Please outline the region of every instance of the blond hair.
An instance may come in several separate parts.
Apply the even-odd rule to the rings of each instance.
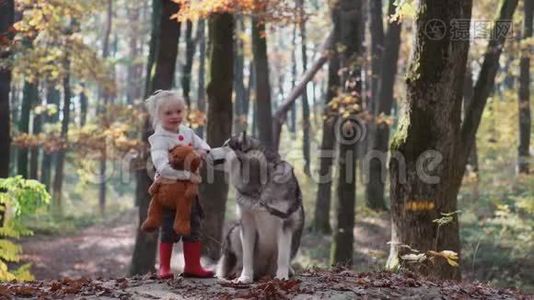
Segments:
[[[169,90],[156,90],[150,97],[145,100],[145,105],[147,109],[151,119],[153,128],[157,128],[155,127],[160,123],[159,116],[160,110],[163,105],[173,102],[180,104],[186,110],[186,104],[183,98],[176,92]]]

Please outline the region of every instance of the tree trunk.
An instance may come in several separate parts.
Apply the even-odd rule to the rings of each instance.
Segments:
[[[0,178],[7,178],[9,175],[10,151],[11,144],[10,127],[10,107],[9,103],[10,99],[11,79],[12,76],[10,67],[0,67]],[[7,0],[2,3],[2,9],[0,12],[0,36],[5,37],[4,42],[11,44],[13,37],[9,32],[14,22],[14,0]],[[5,206],[2,202],[0,205],[0,227],[3,227],[5,216]],[[0,60],[8,59],[11,53],[0,48]]]
[[[381,70],[382,53],[388,47],[384,47],[384,35],[382,5],[382,0],[369,0],[370,24],[371,50],[371,84],[370,107],[369,111],[374,112],[378,101],[378,92]],[[392,4],[390,0],[389,9]]]
[[[530,55],[532,47],[530,46],[523,46],[527,49],[522,49],[520,65],[519,92],[519,136],[518,159],[518,169],[519,173],[528,174],[530,170],[529,161],[530,154],[529,153],[530,144],[531,126],[530,95]],[[527,40],[532,37],[532,33],[534,4],[533,0],[524,0],[524,10],[523,39]]]
[[[291,89],[295,88],[297,77],[297,62],[296,57],[297,45],[296,47],[297,28],[298,24],[294,24],[293,29],[292,37],[291,60]],[[296,102],[293,102],[290,109],[290,120],[288,123],[288,129],[290,133],[294,134],[296,131]],[[297,2],[297,9],[299,2]]]
[[[149,48],[149,53],[147,61],[146,69],[145,82],[145,98],[147,98],[154,90],[152,86],[155,69],[156,57],[156,52],[158,51],[160,42],[159,39],[161,29],[161,25],[163,0],[152,0],[152,21],[151,36]]]
[[[106,141],[104,141],[104,149],[101,149],[100,169],[99,190],[99,211],[101,215],[105,215],[106,199],[106,175],[107,165],[106,167],[107,156]],[[110,38],[112,27],[113,10],[113,6],[112,0],[108,0],[107,7],[107,14],[106,27],[102,51],[102,57],[105,61],[109,55],[110,49]],[[104,114],[106,107],[108,103],[109,96],[102,87],[100,87],[99,94],[99,101],[103,101],[103,103],[97,111],[98,114]],[[109,123],[107,119],[104,120],[104,126],[107,127]]]
[[[131,261],[129,271],[129,276],[144,274],[154,270],[158,234],[157,232],[147,233],[141,230],[140,226],[145,220],[147,216],[148,208],[150,201],[150,196],[148,193],[148,189],[152,183],[152,179],[148,176],[146,163],[149,158],[148,147],[140,153],[139,165],[136,170],[136,179],[137,183],[135,193],[135,200],[138,207],[138,217],[136,237]],[[142,139],[146,144],[149,136],[153,133],[151,123],[148,118],[144,119],[142,127]],[[149,96],[150,92],[145,92],[145,98]],[[155,3],[161,0],[154,0]],[[149,76],[146,80],[150,80]]]
[[[25,81],[24,84],[20,118],[18,126],[19,133],[29,133],[30,116],[32,104],[38,96],[38,84],[34,82]],[[28,161],[29,151],[27,147],[19,148],[17,158],[17,173],[23,177],[28,179]]]
[[[254,99],[253,91],[255,90],[255,79],[254,64],[253,60],[250,60],[249,63],[248,67],[249,71],[248,74],[249,74],[247,86],[246,91],[246,100],[244,104],[245,106],[244,111],[248,112],[247,113],[247,121],[248,119],[250,111],[253,114],[251,130],[251,131],[254,136],[256,132],[255,129],[255,105],[256,101],[253,101],[252,105],[252,109],[250,109],[251,103],[251,99]],[[248,125],[247,123],[247,127],[248,129]]]
[[[0,178],[7,178],[9,175],[9,166],[11,138],[10,135],[10,97],[11,81],[11,69],[4,67],[0,69]],[[0,36],[6,36],[9,43],[13,37],[11,34],[7,34],[9,29],[12,27],[14,20],[14,0],[3,1],[1,13],[0,14]],[[10,53],[0,48],[0,60],[8,59]],[[3,210],[0,208],[0,228],[3,223]]]
[[[278,91],[278,95],[276,95],[273,99],[273,101],[272,106],[275,111],[278,105],[278,99],[284,99],[284,86],[285,76],[279,72],[280,73],[278,77],[277,83]],[[280,46],[281,44],[282,43],[277,44]]]
[[[205,31],[205,20],[199,20],[197,24],[197,28],[196,39],[199,46],[199,63],[198,78],[197,109],[201,112],[205,112],[205,65],[206,50]],[[204,126],[199,126],[196,130],[197,135],[203,138]]]
[[[20,107],[19,86],[11,80],[12,84],[10,90],[10,101],[9,106],[11,110],[10,113],[10,128],[14,124],[18,124],[19,111]],[[17,153],[18,147],[11,143],[10,144],[9,172],[10,176],[16,176],[17,163],[16,165],[17,159]]]
[[[33,179],[38,180],[39,176],[38,172],[39,170],[39,165],[40,147],[31,147],[30,156],[30,178]],[[41,133],[42,127],[42,123],[43,113],[38,113],[37,115],[34,111],[33,118],[32,135],[37,135]],[[37,106],[41,105],[38,93],[34,99],[33,106]]]
[[[55,83],[48,82],[47,91],[47,105],[55,105],[57,108],[57,112],[50,116],[46,116],[45,121],[47,123],[55,123],[59,121],[59,117],[60,99],[61,95],[59,90],[55,88]],[[45,151],[43,155],[42,163],[41,168],[41,182],[46,186],[48,191],[51,192],[51,178],[53,158],[57,157],[57,153],[48,153]]]
[[[142,22],[140,19],[141,11],[140,3],[135,2],[129,2],[127,5],[128,18],[130,22],[130,27],[128,39],[129,39],[129,57],[130,61],[127,68],[127,76],[126,99],[127,104],[133,104],[135,99],[139,99],[142,95],[142,91],[140,87],[142,82],[142,69],[143,65],[139,61],[139,57],[142,53],[142,43],[140,43],[140,37],[143,33],[140,29]]]
[[[351,134],[356,132],[359,124],[352,121],[355,115],[345,116],[339,115],[340,125],[333,129],[337,131],[339,149],[338,158],[338,166],[339,172],[337,190],[337,225],[334,232],[331,254],[332,264],[352,265],[354,233],[356,190],[356,174],[357,146],[358,139],[354,139]],[[338,27],[339,43],[345,50],[339,54],[340,60],[340,65],[343,70],[340,83],[344,86],[343,91],[353,97],[356,104],[362,105],[361,61],[363,49],[363,28],[362,1],[348,0],[342,0],[334,7],[333,16],[334,26]]]
[[[252,24],[252,40],[255,69],[255,73],[256,87],[255,91],[257,126],[260,140],[265,147],[269,148],[273,148],[272,119],[271,95],[269,79],[269,70],[267,52],[267,40],[264,21],[260,21],[255,17],[253,17]]]
[[[392,105],[394,100],[393,96],[395,79],[397,72],[397,63],[399,54],[400,44],[401,22],[389,23],[385,39],[385,45],[380,67],[379,73],[375,73],[379,78],[377,94],[373,101],[376,105],[375,114],[375,124],[368,126],[373,129],[369,132],[375,135],[370,138],[371,146],[370,156],[366,156],[366,163],[369,163],[369,176],[366,191],[366,198],[367,206],[374,210],[386,210],[385,191],[387,156],[389,141],[389,126],[386,120],[376,120],[378,116],[387,117],[391,115]],[[395,0],[389,0],[388,15],[392,15],[396,10]]]
[[[464,119],[466,117],[467,109],[471,104],[473,96],[474,90],[474,86],[471,68],[468,63],[465,79],[464,81],[463,100]],[[476,141],[477,140],[473,141],[473,146],[471,151],[469,155],[468,163],[472,168],[472,172],[478,173],[478,157],[477,152]]]
[[[70,120],[71,93],[70,80],[70,67],[71,63],[68,50],[65,56],[63,67],[65,71],[63,79],[64,99],[62,112],[63,116],[61,130],[61,137],[66,143],[68,140],[68,128]],[[61,215],[62,213],[62,186],[64,174],[64,165],[66,153],[66,149],[62,149],[57,152],[57,158],[54,175],[53,194],[53,213]]]
[[[182,70],[182,76],[181,80],[184,98],[188,106],[191,107],[190,92],[193,62],[195,51],[196,43],[192,36],[193,32],[193,23],[190,21],[186,21],[186,34],[185,38],[186,46],[186,56],[185,63]]]
[[[231,136],[232,124],[232,105],[233,65],[233,51],[234,17],[229,13],[211,15],[209,22],[209,37],[210,41],[209,56],[209,75],[210,80],[207,87],[208,105],[207,143],[212,147],[220,147]],[[205,180],[208,184],[200,184],[200,197],[205,214],[203,226],[203,253],[212,259],[218,259],[221,247],[228,188],[224,172],[214,172],[213,174],[209,174]],[[213,166],[207,168],[213,170]]]
[[[234,109],[234,127],[233,132],[236,134],[246,130],[247,126],[246,118],[248,112],[244,110],[246,98],[244,80],[244,69],[245,65],[243,40],[240,38],[242,33],[245,31],[243,16],[239,15],[235,17],[236,25],[236,36],[234,48],[234,88],[235,92]]]
[[[311,176],[310,163],[310,132],[311,128],[310,119],[310,107],[309,105],[307,89],[305,88],[302,95],[302,107],[303,119],[302,123],[303,131],[303,149],[302,147],[304,162],[304,172],[307,176]],[[299,0],[298,3],[300,18],[299,24],[301,35],[301,53],[302,59],[303,73],[307,71],[307,62],[306,29],[304,5],[304,0]]]
[[[158,52],[155,61],[155,72],[153,80],[153,90],[164,89],[171,89],[173,85],[173,80],[175,72],[178,49],[178,43],[180,36],[180,23],[170,19],[171,16],[179,10],[179,6],[171,1],[163,0],[159,0],[163,2],[163,9],[160,24]]]
[[[519,0],[503,0],[497,22],[498,25],[492,29],[492,36],[498,37],[490,39],[488,46],[484,55],[484,60],[476,82],[471,103],[467,108],[461,131],[461,139],[458,144],[456,165],[458,169],[455,180],[455,188],[459,191],[464,171],[475,141],[477,132],[487,100],[493,89],[495,84],[495,79],[499,66],[499,59],[502,52],[505,40],[511,26],[509,22],[512,18]]]
[[[454,213],[457,209],[457,197],[471,145],[474,139],[484,104],[478,109],[480,103],[476,95],[480,93],[479,81],[476,86],[472,104],[468,107],[463,126],[461,128],[461,108],[469,42],[468,36],[460,39],[456,38],[450,34],[440,35],[440,29],[430,32],[424,30],[429,21],[439,19],[450,30],[452,20],[470,20],[472,2],[463,0],[451,0],[449,1],[422,1],[417,18],[417,39],[407,80],[408,90],[405,113],[393,141],[391,150],[396,152],[404,159],[392,158],[390,162],[391,195],[392,207],[392,243],[388,264],[391,268],[397,264],[399,255],[404,254],[405,250],[397,245],[407,245],[422,252],[449,250],[460,253],[459,227],[457,214],[453,214],[451,222],[441,226],[432,221],[443,216],[444,213]],[[431,265],[417,265],[416,269],[431,276],[460,279],[460,269],[452,267],[442,258],[436,258]],[[491,54],[487,54],[480,74],[487,80],[488,64],[494,65],[493,78],[484,83],[490,83],[486,87],[489,94],[497,68],[500,52],[495,46],[504,42],[504,37],[490,40],[489,46]],[[517,0],[505,0],[504,9],[501,13],[501,20],[510,20],[513,11],[503,14],[517,4]],[[507,32],[499,24],[499,34]]]
[[[87,120],[88,104],[88,99],[85,88],[86,88],[85,83],[81,83],[81,87],[82,89],[79,96],[80,100],[80,127],[86,126],[85,125]]]
[[[180,24],[174,20],[170,20],[171,15],[175,14],[179,9],[178,5],[172,1],[160,0],[153,0],[153,25],[159,26],[159,29],[153,29],[150,44],[149,63],[151,59],[156,62],[154,76],[148,76],[146,80],[152,82],[145,85],[152,90],[145,90],[145,99],[157,89],[171,89],[173,84],[180,33]],[[129,273],[132,275],[146,273],[154,269],[155,259],[155,254],[157,246],[157,233],[145,233],[138,227],[132,260]],[[150,198],[148,192],[148,188],[152,182],[151,178],[148,175],[144,164],[137,172],[136,203],[139,207],[139,225],[143,222],[146,217]],[[142,139],[146,144],[151,133],[151,128],[149,120],[144,120]],[[148,153],[144,150],[141,154],[141,161],[145,163],[148,158]],[[147,74],[151,74],[152,65],[150,62],[147,66]]]
[[[340,85],[340,80],[338,72],[340,68],[338,56],[334,53],[329,59],[328,80],[328,84],[324,108],[324,114],[326,117],[323,122],[323,130],[319,161],[319,183],[316,197],[314,218],[312,227],[314,231],[326,234],[331,233],[330,216],[332,183],[333,177],[332,165],[335,157],[335,140],[334,125],[337,121],[337,117],[331,116],[329,104],[332,99],[337,95],[337,91]]]

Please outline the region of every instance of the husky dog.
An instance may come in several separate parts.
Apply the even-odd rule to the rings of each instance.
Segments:
[[[228,140],[224,145],[231,150],[226,160],[230,175],[230,182],[235,187],[237,196],[237,210],[239,218],[239,223],[233,225],[226,235],[223,245],[222,254],[217,267],[217,277],[227,279],[239,276],[235,281],[245,283],[249,283],[264,276],[286,279],[294,273],[290,265],[290,260],[295,257],[299,247],[304,224],[304,212],[301,191],[291,165],[280,159],[279,155],[263,147],[259,141],[243,133]]]

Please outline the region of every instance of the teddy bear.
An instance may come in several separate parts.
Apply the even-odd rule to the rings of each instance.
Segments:
[[[148,210],[147,218],[143,223],[141,227],[144,231],[152,231],[158,228],[161,224],[163,216],[163,208],[175,210],[175,215],[173,227],[174,231],[180,235],[190,235],[190,214],[192,206],[198,194],[198,185],[188,180],[172,180],[161,178],[149,188],[149,192],[152,196]],[[177,170],[184,170],[195,174],[201,166],[201,157],[192,147],[179,145],[169,151],[169,162],[172,167]]]

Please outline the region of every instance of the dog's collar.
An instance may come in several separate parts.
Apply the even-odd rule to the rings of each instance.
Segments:
[[[295,212],[299,209],[302,203],[302,197],[301,193],[300,188],[297,181],[297,198],[293,205],[286,211],[288,212],[283,212],[275,208],[270,206],[261,200],[259,202],[260,206],[266,209],[269,213],[269,214],[273,215],[282,219],[287,219]],[[242,192],[237,187],[237,190],[241,195],[253,198],[261,198],[261,192],[252,193]]]
[[[299,201],[295,201],[293,205],[289,208],[287,212],[283,212],[268,205],[262,201],[260,201],[260,205],[267,210],[270,214],[280,218],[285,219],[289,218],[292,214],[298,210],[300,206],[300,198],[299,196]]]

